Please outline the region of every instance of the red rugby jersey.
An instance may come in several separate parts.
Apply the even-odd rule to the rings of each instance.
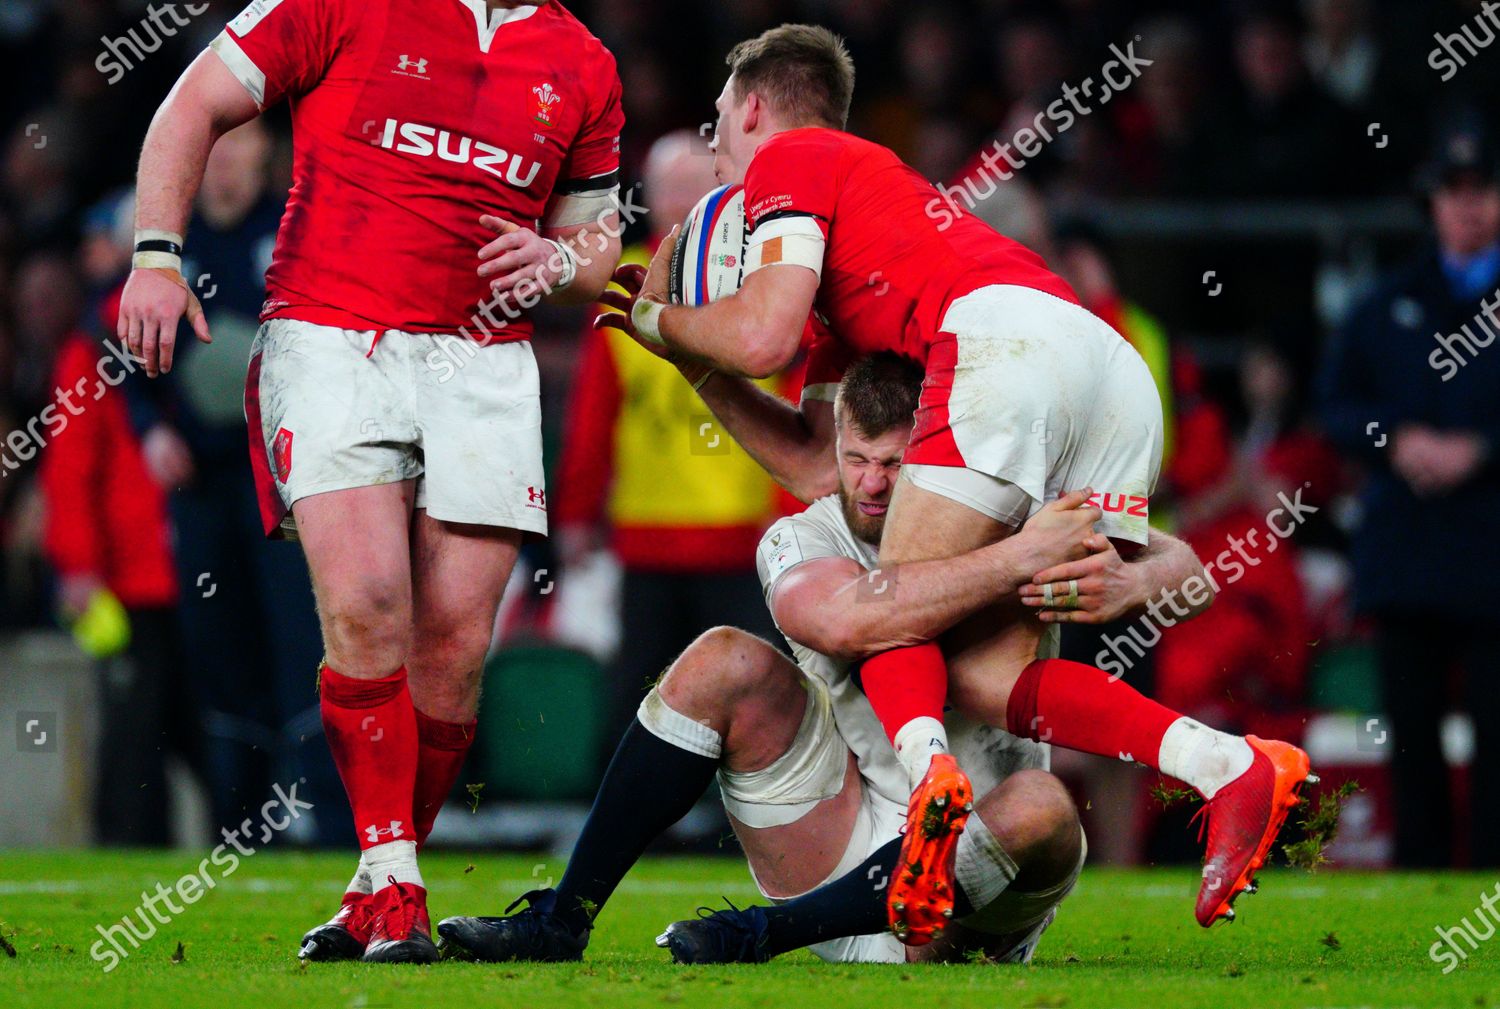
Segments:
[[[561,195],[611,189],[617,184],[619,135],[624,122],[614,56],[558,2],[490,13],[484,0],[254,0],[214,41],[213,48],[263,109],[285,98],[291,103],[294,153],[293,182],[267,278],[268,294],[261,318],[287,317],[346,328],[483,334],[471,320],[491,292],[477,273],[477,250],[494,236],[477,221],[486,212],[534,229]],[[519,339],[530,335],[530,321],[521,318],[490,339]]]
[[[1078,303],[1068,284],[1047,269],[1041,257],[945,200],[928,181],[886,148],[841,131],[825,128],[801,128],[777,134],[760,146],[749,165],[744,183],[747,226],[753,230],[760,222],[790,215],[808,215],[817,221],[826,239],[822,276],[814,309],[829,324],[837,341],[814,345],[808,368],[809,387],[835,381],[842,370],[836,343],[857,355],[889,349],[926,364],[927,349],[938,336],[943,316],[953,300],[986,285],[1023,285]]]

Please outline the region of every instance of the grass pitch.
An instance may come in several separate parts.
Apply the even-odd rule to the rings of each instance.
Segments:
[[[300,964],[294,956],[300,934],[332,912],[353,864],[348,856],[265,851],[245,860],[226,878],[166,924],[108,973],[90,953],[103,926],[135,912],[143,892],[199,871],[199,857],[182,852],[0,852],[0,931],[15,953],[0,951],[0,1004],[7,1007],[166,1006],[378,1007],[487,1005],[628,1007],[686,1003],[708,1006],[1011,1007],[1129,1007],[1500,1006],[1500,938],[1483,944],[1447,976],[1427,955],[1438,927],[1476,921],[1475,910],[1498,881],[1483,874],[1414,875],[1267,869],[1259,894],[1240,899],[1240,922],[1204,933],[1191,918],[1197,875],[1193,870],[1087,870],[1029,966],[829,965],[801,952],[759,967],[679,968],[651,940],[670,920],[690,916],[698,905],[755,899],[744,865],[730,858],[652,859],[637,867],[608,907],[582,965],[489,965],[442,963],[428,967]],[[423,859],[434,919],[456,913],[495,913],[526,889],[542,886],[563,867],[556,858],[431,853]]]

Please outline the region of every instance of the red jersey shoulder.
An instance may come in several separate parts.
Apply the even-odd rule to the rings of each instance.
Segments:
[[[551,29],[573,37],[557,40],[577,47],[574,51],[583,70],[582,77],[591,91],[589,99],[596,103],[606,100],[617,85],[618,71],[615,56],[572,12],[555,0],[547,4],[552,19],[549,25]]]
[[[747,220],[752,228],[768,215],[786,212],[810,214],[828,220],[832,215],[839,175],[838,167],[856,138],[842,131],[821,127],[809,127],[782,132],[770,138],[758,148],[747,169],[745,183]]]

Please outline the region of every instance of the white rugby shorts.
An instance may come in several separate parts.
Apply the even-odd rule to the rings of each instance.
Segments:
[[[912,438],[903,457],[902,477],[1013,526],[1062,493],[1091,486],[1103,515],[1098,530],[1115,539],[1146,543],[1150,500],[1159,476],[1163,449],[1163,417],[1158,391],[1146,364],[1130,344],[1101,319],[1077,305],[1047,293],[1016,285],[989,285],[956,299],[944,315],[941,335],[931,346]]]
[[[296,533],[290,511],[294,502],[312,495],[416,479],[416,505],[438,520],[547,532],[538,370],[528,341],[483,344],[460,336],[348,330],[289,319],[271,319],[262,325],[253,344],[246,384],[245,409],[260,508],[267,535]]]

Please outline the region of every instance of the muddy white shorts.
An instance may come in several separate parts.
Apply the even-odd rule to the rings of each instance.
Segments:
[[[289,512],[295,501],[318,494],[416,479],[416,505],[438,520],[547,532],[538,371],[528,341],[482,344],[451,335],[346,330],[284,318],[263,323],[253,344],[246,386],[245,409],[261,514],[268,535],[296,532]]]
[[[849,736],[886,747],[882,729],[866,703],[846,707],[838,719],[828,685],[820,676],[805,674],[809,698],[797,734],[786,753],[760,771],[739,774],[720,770],[719,782],[726,810],[738,821],[758,828],[790,823],[842,789],[850,752],[865,758],[850,746]],[[820,886],[857,868],[904,830],[907,810],[903,797],[908,789],[906,774],[892,753],[882,752],[877,760],[861,759],[860,804],[842,857]],[[950,713],[948,720],[953,753],[969,771],[977,794],[984,794],[1017,770],[1047,768],[1050,748]],[[1000,959],[1028,960],[1058,903],[1067,895],[1077,877],[1076,871],[1065,884],[1041,894],[1006,890],[964,922],[969,928],[999,936],[1015,936]],[[906,962],[906,947],[889,932],[826,941],[809,947],[815,955],[830,962]],[[1016,867],[1001,850],[995,857],[1008,863],[1011,879]],[[846,724],[856,719],[869,725]],[[761,886],[751,865],[751,876]]]
[[[912,438],[903,457],[902,477],[1013,526],[1064,492],[1092,485],[1103,516],[1097,528],[1111,537],[1145,544],[1151,496],[1158,480],[1163,448],[1163,421],[1159,394],[1145,362],[1123,337],[1087,310],[1049,294],[1021,286],[994,284],[956,299],[945,314],[940,337],[932,344]]]
[[[971,931],[1006,938],[1005,948],[992,954],[1000,962],[1030,962],[1042,933],[1052,923],[1059,905],[1071,893],[1081,873],[1086,853],[1086,843],[1076,868],[1063,882],[1042,892],[1022,892],[1007,886],[996,898],[960,922]],[[826,882],[830,882],[857,867],[899,835],[905,824],[906,809],[866,787],[845,859]],[[906,947],[892,933],[884,932],[869,935],[840,938],[813,945],[808,949],[824,961],[840,963],[906,963]],[[995,856],[1006,863],[1003,874],[1014,879],[1016,866],[1002,850]]]

